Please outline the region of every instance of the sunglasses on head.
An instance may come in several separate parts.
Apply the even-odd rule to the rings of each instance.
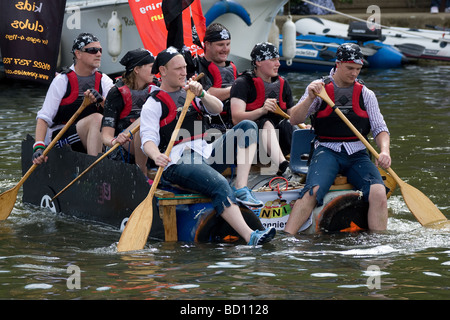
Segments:
[[[83,48],[79,51],[85,52],[91,54],[97,54],[98,52],[102,53],[102,48],[92,47],[88,48]]]

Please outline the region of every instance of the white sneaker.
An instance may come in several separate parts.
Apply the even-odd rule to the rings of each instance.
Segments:
[[[433,6],[432,8],[431,6],[430,13],[436,14],[437,13],[439,13],[439,8],[437,6]]]

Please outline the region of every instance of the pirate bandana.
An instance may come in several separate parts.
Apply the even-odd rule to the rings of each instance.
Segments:
[[[278,50],[272,43],[268,42],[263,42],[255,45],[251,52],[251,59],[253,66],[255,66],[255,62],[258,61],[270,60],[271,59],[280,57],[279,54]]]
[[[360,48],[357,44],[353,43],[344,43],[339,46],[336,53],[336,62],[352,62],[358,64],[363,65],[363,55]]]
[[[74,51],[76,50],[80,50],[84,47],[90,43],[95,42],[99,42],[99,40],[97,37],[90,33],[80,33],[74,40],[72,48],[72,53],[76,52]]]
[[[153,63],[155,59],[152,53],[149,51],[145,49],[140,48],[134,50],[128,51],[120,61],[120,65],[121,63],[126,69],[126,74],[132,72],[135,67]]]
[[[152,69],[152,73],[154,74],[158,74],[159,72],[159,67],[161,66],[165,66],[171,59],[177,55],[181,55],[181,53],[174,47],[172,46],[160,52],[157,56],[153,65]]]
[[[231,35],[229,31],[224,27],[220,30],[212,30],[207,32],[205,36],[204,41],[213,42],[221,41],[226,40],[231,40]]]

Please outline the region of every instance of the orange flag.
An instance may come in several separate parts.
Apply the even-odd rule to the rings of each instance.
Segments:
[[[129,5],[135,21],[140,36],[145,48],[150,51],[156,56],[161,51],[166,49],[167,31],[162,10],[162,0],[129,0]],[[190,7],[186,9],[182,13],[184,43],[189,49],[193,55],[203,55],[203,49],[197,45],[193,43],[191,16],[200,40],[203,40],[206,29],[206,21],[203,15],[200,0],[194,0]]]

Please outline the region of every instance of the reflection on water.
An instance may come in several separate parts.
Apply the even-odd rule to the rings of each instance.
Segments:
[[[0,299],[288,299],[449,299],[450,239],[448,225],[437,228],[423,228],[405,206],[399,190],[389,200],[390,216],[387,232],[338,235],[314,235],[291,237],[280,233],[272,243],[259,248],[251,248],[241,245],[150,242],[143,251],[119,254],[115,251],[120,232],[109,227],[78,220],[61,214],[55,215],[43,209],[22,203],[20,190],[13,213],[6,221],[0,222]],[[419,189],[433,201],[445,215],[449,216],[449,173],[450,135],[447,129],[450,118],[450,66],[409,66],[401,69],[364,71],[362,77],[370,88],[375,91],[391,133],[391,152],[394,170],[403,180]],[[20,159],[20,143],[27,133],[34,135],[35,116],[45,97],[46,88],[14,83],[2,83],[0,89],[0,192],[14,187],[21,177]],[[295,99],[299,99],[308,83],[320,75],[289,73],[287,77],[294,91]]]

